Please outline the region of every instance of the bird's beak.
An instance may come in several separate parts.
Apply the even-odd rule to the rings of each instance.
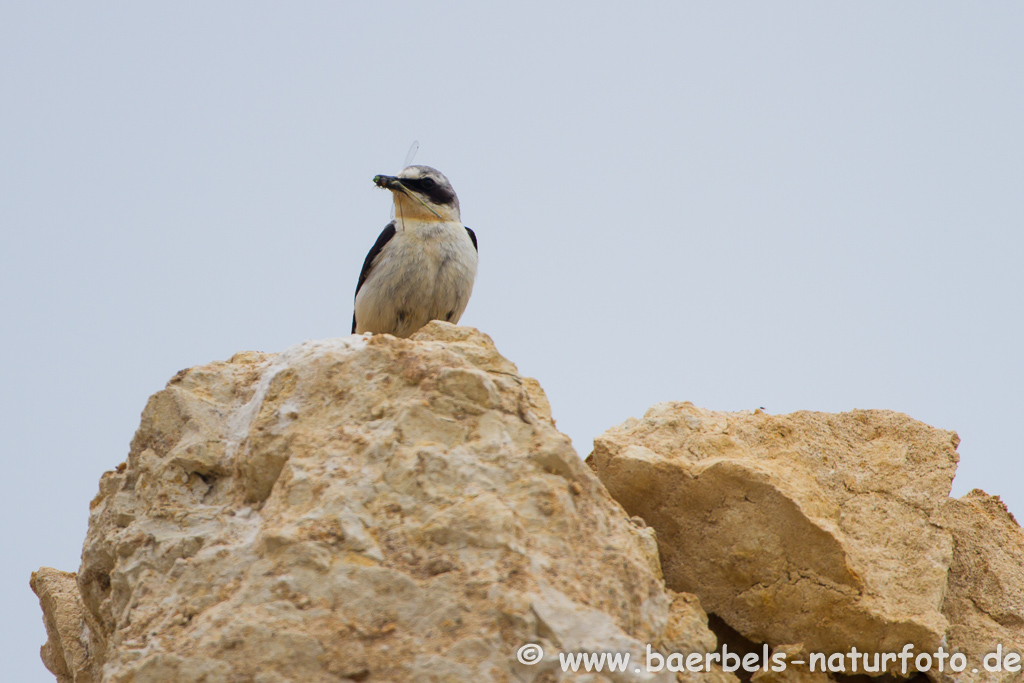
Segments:
[[[441,218],[440,214],[432,207],[426,203],[423,199],[412,192],[402,183],[400,178],[393,176],[378,175],[373,178],[373,182],[379,187],[387,189],[393,192],[400,192],[411,200],[414,200],[420,204],[436,217]]]
[[[373,181],[376,186],[394,191],[398,190],[403,192],[405,189],[401,183],[400,179],[394,176],[377,175],[373,177]]]

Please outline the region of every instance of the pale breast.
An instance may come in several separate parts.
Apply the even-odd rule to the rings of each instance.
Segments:
[[[382,251],[355,301],[358,331],[385,332],[399,336],[409,336],[432,319],[457,322],[466,308],[471,294],[477,267],[477,253],[464,227],[456,223],[407,223],[400,229]]]

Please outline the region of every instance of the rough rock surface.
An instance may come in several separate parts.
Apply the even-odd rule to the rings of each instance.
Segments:
[[[894,652],[911,642],[917,652],[936,652],[948,625],[941,611],[952,550],[951,534],[940,522],[955,471],[957,436],[890,411],[857,411],[841,414],[802,412],[786,415],[711,412],[686,403],[664,403],[653,406],[641,420],[632,419],[597,438],[590,462],[610,491],[630,514],[640,516],[657,531],[665,578],[671,589],[696,593],[704,606],[750,640],[776,646],[801,642],[809,652],[847,652],[851,646],[871,652]]]
[[[41,649],[41,657],[45,665],[56,677],[59,683],[92,683],[100,680],[99,661],[92,657],[89,653],[100,651],[104,646],[94,625],[90,626],[91,620],[80,599],[75,574],[48,568],[42,568],[32,574],[30,585],[39,598],[44,614],[44,623],[49,640]]]
[[[982,662],[984,656],[996,650],[996,645],[1001,645],[1004,656],[1012,651],[1024,656],[1024,533],[999,498],[976,489],[960,499],[950,500],[943,508],[943,520],[953,535],[953,555],[943,612],[950,622],[947,638],[950,647],[967,655],[972,663]],[[1024,674],[1009,672],[987,672],[980,666],[978,674],[968,670],[959,675],[958,681],[1017,682],[1024,680]]]
[[[104,474],[94,501],[76,591],[68,575],[43,569],[34,578],[50,635],[42,657],[60,681],[255,683],[370,681],[675,681],[668,672],[567,676],[557,671],[557,650],[629,651],[638,663],[647,645],[702,652],[716,647],[697,599],[664,588],[653,531],[630,521],[553,425],[543,391],[496,352],[489,338],[471,329],[433,322],[409,340],[383,335],[304,343],[277,355],[247,353],[179,373],[147,405],[124,468]],[[547,654],[532,667],[517,662],[517,650],[526,643],[540,643]],[[685,680],[735,681],[719,671]]]
[[[807,664],[790,664],[783,669],[777,671],[775,665],[770,665],[768,669],[756,672],[751,678],[751,683],[831,683],[835,680],[819,669],[812,672]],[[809,653],[801,644],[776,646],[772,651],[772,657],[783,655],[786,662],[799,661],[808,661]]]

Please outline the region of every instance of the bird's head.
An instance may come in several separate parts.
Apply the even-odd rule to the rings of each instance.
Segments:
[[[376,175],[373,180],[378,187],[386,188],[392,192],[395,204],[395,214],[403,219],[409,219],[427,221],[449,221],[460,222],[460,209],[458,199],[449,181],[442,173],[431,167],[418,165],[405,168],[396,176]]]

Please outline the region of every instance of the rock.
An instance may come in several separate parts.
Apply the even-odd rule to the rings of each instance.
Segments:
[[[44,614],[44,623],[49,640],[41,649],[41,657],[48,670],[55,675],[59,683],[91,683],[100,681],[99,662],[90,657],[90,653],[100,650],[105,646],[83,605],[77,587],[76,574],[48,568],[42,568],[32,574],[30,585],[40,601]]]
[[[671,593],[663,584],[653,530],[631,522],[554,426],[542,389],[498,354],[489,338],[475,330],[434,322],[408,340],[382,335],[303,343],[280,354],[247,353],[179,373],[147,405],[125,465],[103,475],[91,512],[76,591],[70,575],[44,569],[33,578],[51,638],[42,655],[60,680],[147,683],[161,681],[338,683],[342,681],[671,681],[673,674],[641,671],[575,677],[558,673],[558,650],[628,651],[640,663],[647,644],[703,652],[716,645],[696,597]],[[532,642],[546,652],[533,666],[517,662],[517,650]],[[726,683],[737,679],[717,671],[685,679]]]
[[[777,645],[772,651],[769,667],[765,670],[760,670],[754,673],[751,678],[751,683],[831,683],[834,679],[818,668],[812,672],[809,664],[796,664],[791,662],[798,661],[809,662],[809,653],[802,644]],[[788,664],[783,668],[776,664],[777,658],[781,658]]]
[[[1009,671],[989,672],[979,665],[986,655],[997,651],[999,645],[1004,659],[1011,652],[1024,656],[1024,533],[1000,499],[976,489],[959,499],[952,499],[943,507],[942,517],[953,538],[953,554],[943,612],[950,623],[947,635],[949,649],[964,653],[972,665],[955,679],[963,683],[970,681],[1020,682],[1022,673]]]
[[[651,408],[641,420],[632,419],[597,438],[589,463],[629,515],[638,515],[657,531],[666,583],[671,589],[698,594],[702,605],[751,641],[778,646],[800,642],[815,652],[848,652],[851,645],[868,652],[895,652],[911,642],[917,652],[936,652],[948,627],[942,609],[952,545],[950,531],[941,526],[941,515],[955,470],[958,437],[890,411],[857,411],[841,414],[801,412],[788,415],[711,412],[686,403],[662,403]]]

